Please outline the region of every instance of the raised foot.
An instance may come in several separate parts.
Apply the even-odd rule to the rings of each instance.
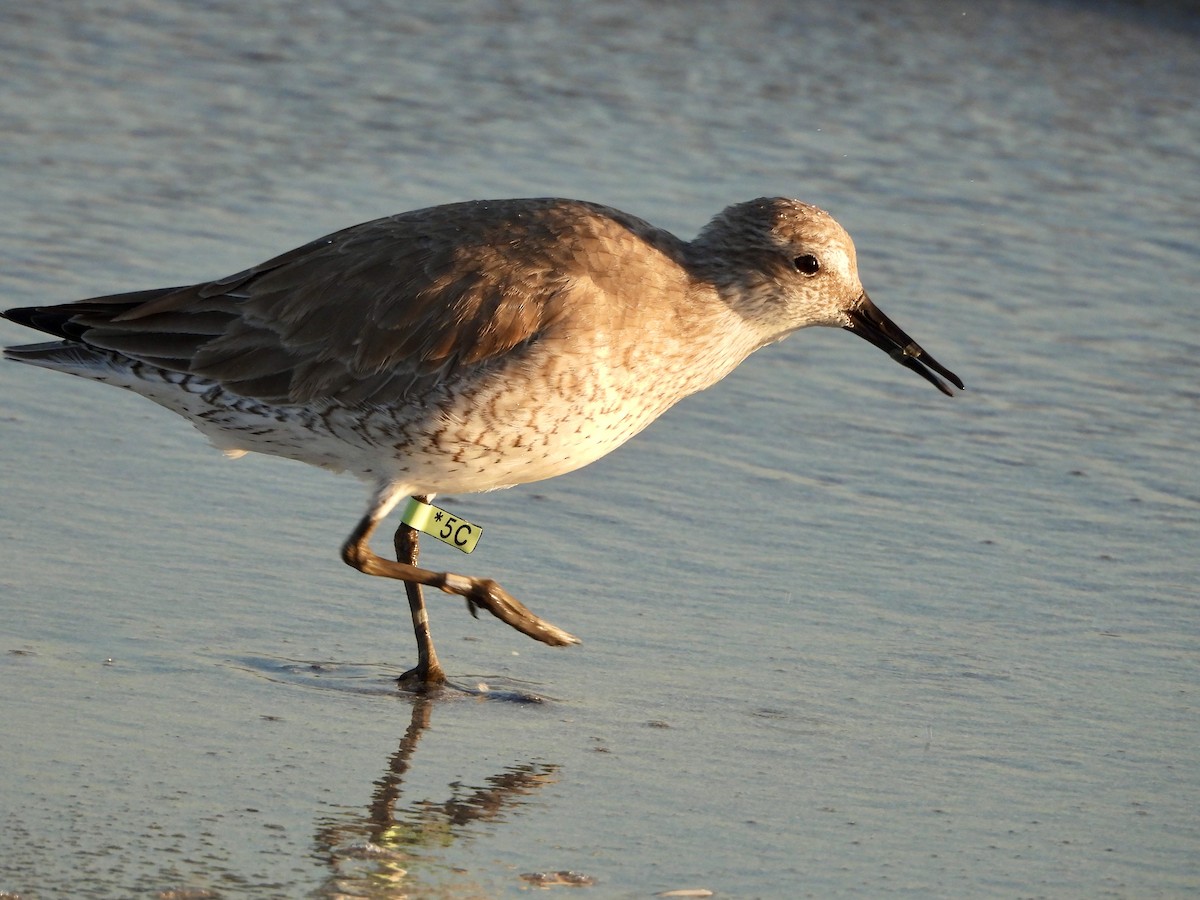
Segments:
[[[447,573],[439,587],[446,592],[458,594],[465,598],[472,615],[477,615],[477,608],[482,607],[513,628],[537,640],[552,646],[565,646],[581,643],[578,638],[562,629],[542,619],[505,591],[494,580],[468,577]]]

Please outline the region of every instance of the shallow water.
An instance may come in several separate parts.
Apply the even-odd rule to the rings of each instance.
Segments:
[[[617,898],[699,886],[723,896],[1184,897],[1200,888],[1197,565],[1200,487],[1194,468],[1200,406],[1198,29],[1196,16],[1139,4],[1009,2],[987,11],[941,3],[743,4],[414,4],[142,3],[11,4],[0,12],[7,90],[0,95],[0,283],[9,306],[222,276],[329,230],[403,209],[473,197],[567,195],[610,203],[689,236],[727,202],[790,193],[829,208],[857,239],[864,282],[877,303],[969,386],[953,401],[844,332],[805,332],[760,353],[719,386],[684,403],[629,446],[585,470],[544,484],[444,502],[489,529],[471,558],[429,547],[430,564],[491,576],[586,643],[555,651],[434,597],[434,633],[453,681],[471,690],[427,704],[393,692],[388,680],[412,663],[402,592],[343,567],[336,552],[366,500],[360,485],[284,461],[222,458],[185,424],[134,396],[13,364],[0,365],[0,717],[0,889],[27,897],[501,897],[531,889],[528,873],[575,870],[596,884],[555,890]],[[4,343],[36,339],[4,323]]]

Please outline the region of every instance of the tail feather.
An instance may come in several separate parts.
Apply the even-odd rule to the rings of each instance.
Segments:
[[[103,373],[127,368],[137,357],[92,343],[88,338],[88,332],[93,331],[97,322],[106,322],[145,303],[180,290],[176,287],[155,289],[104,296],[61,305],[14,308],[0,312],[0,317],[61,339],[57,341],[8,347],[4,350],[5,358],[18,362],[103,380]],[[167,361],[163,368],[178,369],[179,361]],[[153,365],[161,361],[145,358],[142,362]]]
[[[80,343],[65,340],[17,346],[4,348],[4,357],[10,360],[53,370],[94,377],[99,370],[110,370],[119,365],[117,355],[110,351],[99,350]]]
[[[0,316],[13,322],[67,340],[79,340],[88,328],[74,321],[80,316],[90,316],[110,319],[143,303],[180,290],[178,287],[153,289],[105,296],[66,304],[17,308],[0,311]]]

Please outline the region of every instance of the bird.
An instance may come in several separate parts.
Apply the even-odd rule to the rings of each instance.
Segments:
[[[202,283],[101,296],[69,303],[8,309],[4,318],[52,336],[52,341],[5,348],[5,358],[124,388],[183,416],[230,457],[254,451],[355,475],[370,489],[368,508],[341,547],[342,560],[362,573],[404,581],[417,645],[417,663],[398,680],[417,691],[436,688],[447,680],[431,638],[422,585],[464,597],[473,616],[482,608],[535,640],[557,647],[578,643],[578,637],[542,619],[491,579],[420,568],[417,531],[402,523],[395,532],[395,562],[372,551],[370,537],[401,500],[490,490],[535,482],[579,469],[615,450],[681,400],[723,379],[753,352],[810,325],[842,328],[868,341],[951,397],[964,383],[929,355],[873,303],[859,280],[854,242],[832,215],[817,206],[784,197],[763,197],[726,207],[689,242],[626,212],[599,203],[553,198],[464,201],[410,211],[347,227],[235,274]]]

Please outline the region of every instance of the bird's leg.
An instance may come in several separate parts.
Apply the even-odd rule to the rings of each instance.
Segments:
[[[410,608],[418,651],[418,665],[401,675],[397,681],[402,685],[413,684],[422,688],[443,684],[446,680],[444,672],[438,660],[431,636],[427,611],[424,603],[422,587],[418,582],[405,581],[405,588]],[[394,535],[394,545],[398,562],[415,567],[419,554],[419,532],[402,521]],[[428,502],[428,498],[418,497],[421,502]]]
[[[560,646],[579,643],[578,639],[569,633],[541,619],[491,580],[423,569],[410,562],[385,560],[370,549],[369,540],[381,520],[395,504],[377,504],[358,524],[342,547],[342,558],[349,565],[366,574],[397,579],[416,585],[427,585],[464,597],[473,608],[482,607],[512,627],[533,638],[549,645]]]

